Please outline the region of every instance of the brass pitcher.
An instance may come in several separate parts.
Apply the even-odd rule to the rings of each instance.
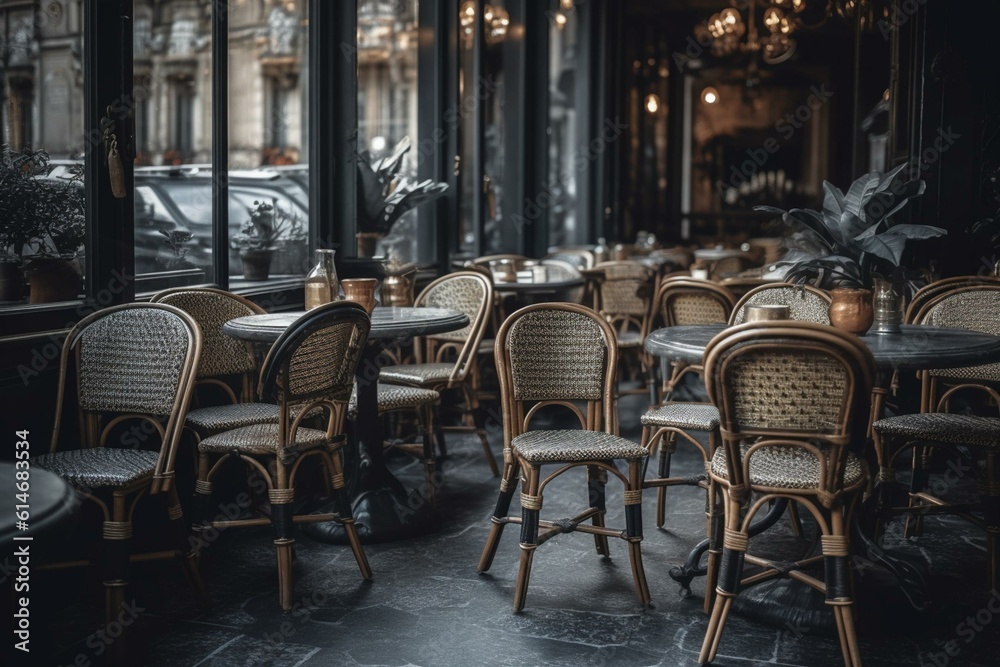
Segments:
[[[379,293],[382,306],[409,307],[413,306],[415,278],[417,270],[414,266],[400,272],[389,272],[382,281]]]

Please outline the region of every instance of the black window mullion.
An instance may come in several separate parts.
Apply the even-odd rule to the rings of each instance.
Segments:
[[[212,24],[212,142],[213,251],[214,283],[223,289],[228,289],[230,269],[229,262],[229,183],[228,179],[229,153],[229,106],[228,102],[229,74],[228,66],[229,44],[229,8],[227,0],[219,0],[213,3]]]

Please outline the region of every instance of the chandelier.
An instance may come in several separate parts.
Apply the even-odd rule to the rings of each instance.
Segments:
[[[765,63],[776,64],[786,61],[795,53],[796,41],[791,35],[802,26],[799,16],[806,8],[806,0],[766,0],[758,4],[758,0],[731,0],[733,5],[711,16],[706,22],[695,29],[695,35],[701,44],[708,45],[713,55],[724,56],[740,53],[754,55],[759,54]],[[743,6],[746,10],[746,19],[736,7]],[[766,30],[764,34],[758,29],[758,19]]]
[[[505,9],[485,4],[483,10],[484,31],[486,43],[492,44],[502,41],[506,34],[510,23],[509,15]],[[477,7],[475,0],[467,0],[461,6],[459,16],[460,30],[465,48],[471,48],[474,42],[475,26]]]

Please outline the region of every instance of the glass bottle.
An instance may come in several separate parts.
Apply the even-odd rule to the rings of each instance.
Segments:
[[[309,273],[305,280],[305,309],[309,310],[324,304],[339,299],[339,282],[334,264],[335,250],[325,249],[320,249],[316,251],[317,264]]]
[[[600,237],[596,246],[594,249],[595,263],[600,263],[609,260],[609,249],[607,245],[605,237]]]

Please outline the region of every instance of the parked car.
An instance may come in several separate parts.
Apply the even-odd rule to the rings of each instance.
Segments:
[[[193,236],[187,246],[186,262],[192,267],[202,268],[210,272],[212,265],[212,172],[209,166],[187,165],[179,167],[139,167],[135,173],[136,213],[136,275],[167,270],[171,252],[161,231],[188,231]],[[300,232],[308,226],[308,194],[299,182],[275,171],[265,170],[234,170],[229,172],[229,239],[236,238],[247,221],[255,202],[274,203],[279,215],[292,219]],[[275,256],[270,273],[300,275],[308,270],[307,241],[302,237],[289,236]],[[239,250],[230,243],[229,254],[230,273],[238,274],[242,271]],[[294,229],[284,233],[294,234]]]

